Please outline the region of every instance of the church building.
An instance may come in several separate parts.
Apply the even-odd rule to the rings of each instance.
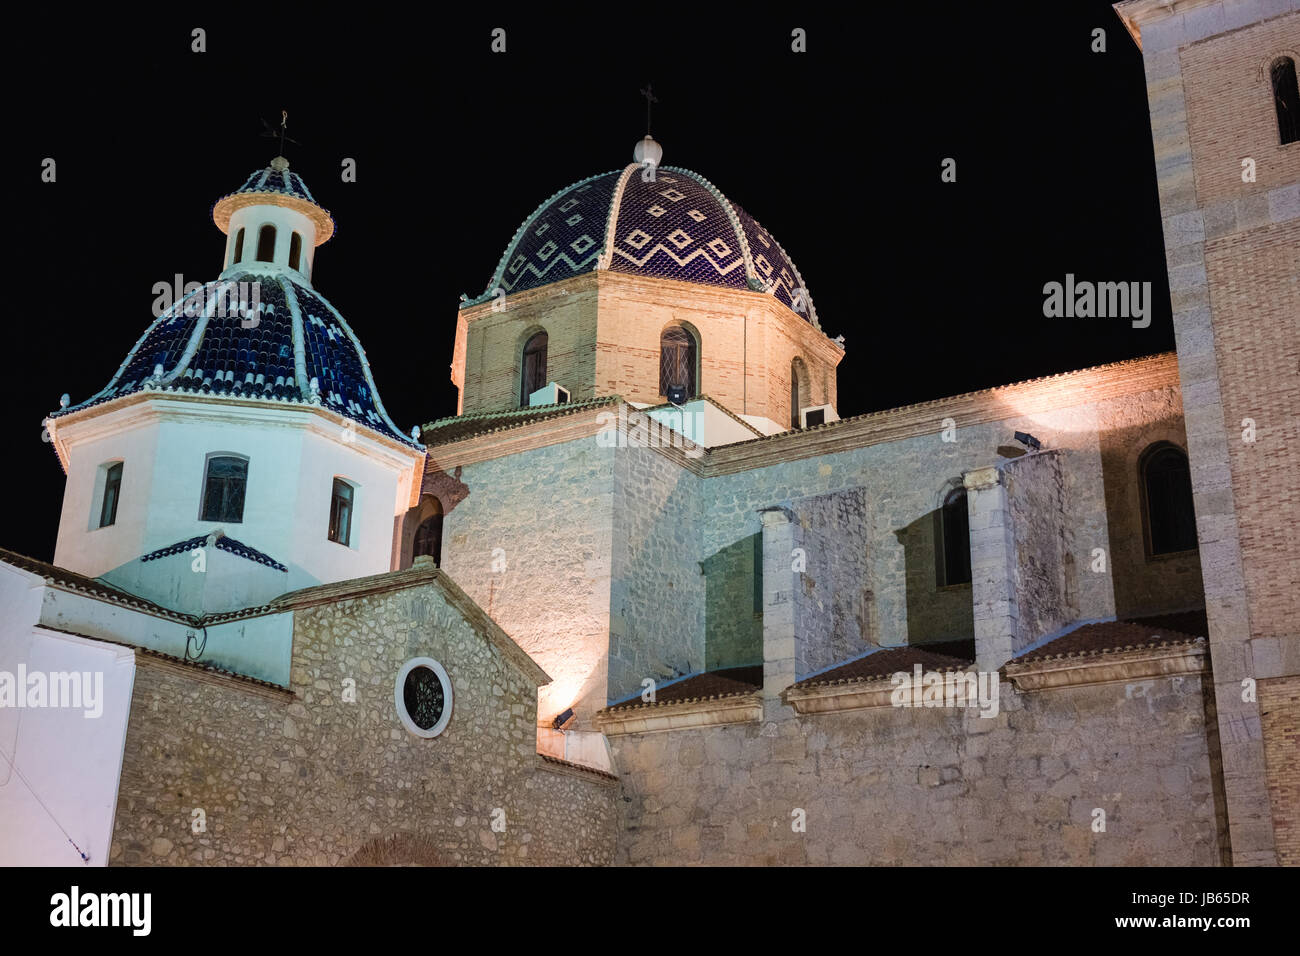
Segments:
[[[1127,0],[1115,7],[1144,58],[1178,350],[841,419],[835,381],[846,350],[869,345],[826,335],[790,235],[788,248],[703,174],[673,165],[647,134],[624,167],[579,179],[545,199],[508,239],[485,288],[460,302],[448,346],[458,414],[419,425],[390,418],[360,339],[392,333],[363,315],[346,320],[318,289],[314,252],[336,228],[322,200],[280,156],[215,203],[211,218],[226,239],[219,273],[154,318],[99,393],[65,398],[43,424],[67,478],[53,564],[0,549],[0,863],[69,865],[650,864],[1296,865],[1300,855],[1300,541],[1293,533],[1300,466],[1300,1]]]

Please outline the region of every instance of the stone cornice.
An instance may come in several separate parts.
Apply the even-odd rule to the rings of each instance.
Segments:
[[[1144,358],[1124,361],[867,414],[811,428],[715,447],[691,458],[681,448],[653,446],[654,450],[695,474],[707,478],[941,432],[944,418],[954,418],[958,428],[1007,420],[1167,388],[1180,388],[1176,354],[1170,352]],[[602,426],[599,415],[617,407],[612,405],[432,446],[426,470],[445,470],[591,436],[592,440]]]
[[[1180,386],[1176,354],[1171,352],[1145,358],[1109,364],[857,416],[817,427],[714,448],[705,457],[705,477],[729,474],[783,462],[832,454],[867,446],[940,433],[945,418],[952,418],[959,428],[1050,412],[1132,394]]]
[[[233,673],[205,667],[201,662],[186,661],[143,648],[136,647],[136,666],[147,666],[193,681],[224,687],[282,703],[289,703],[297,698],[291,690]]]
[[[599,711],[594,717],[595,726],[608,736],[658,732],[715,726],[761,722],[762,716],[762,695],[757,693],[699,700],[648,705]]]
[[[538,766],[540,770],[578,777],[595,781],[608,786],[616,786],[619,782],[619,777],[611,773],[544,754],[538,753]]]
[[[789,686],[780,695],[782,702],[793,708],[799,714],[829,713],[889,706],[895,686],[890,679],[881,679],[806,687]]]
[[[1140,647],[1007,664],[1002,669],[1002,674],[1020,690],[1029,692],[1064,687],[1073,687],[1118,682],[1131,682],[1164,676],[1199,675],[1209,672],[1208,646],[1202,637],[1188,643],[1153,647]]]

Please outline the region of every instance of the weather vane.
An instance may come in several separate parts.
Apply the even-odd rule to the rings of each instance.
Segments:
[[[647,106],[647,116],[646,131],[647,137],[650,133],[651,117],[651,104],[659,101],[654,95],[652,89],[652,84],[648,83],[646,88],[640,90],[641,95],[646,98]]]
[[[287,110],[281,110],[282,117],[280,126],[278,130],[265,120],[261,120],[265,130],[261,135],[264,137],[279,137],[280,143],[279,153],[282,157],[284,153],[284,144],[287,142],[296,145],[302,145],[299,141],[287,136]]]

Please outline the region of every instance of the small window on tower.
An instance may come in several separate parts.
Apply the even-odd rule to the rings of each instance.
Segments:
[[[200,520],[238,523],[242,522],[247,478],[248,459],[225,455],[208,457],[202,508]]]
[[[548,334],[543,331],[535,334],[528,339],[523,352],[522,361],[521,389],[520,406],[527,406],[530,395],[546,385]]]
[[[328,540],[350,546],[351,519],[353,510],[354,488],[345,481],[335,478],[333,482],[328,534]]]
[[[302,243],[302,236],[296,231],[292,233],[289,257],[289,265],[291,269],[300,270],[300,263]]]
[[[661,336],[660,371],[660,394],[674,401],[689,399],[696,397],[696,363],[697,357],[696,340],[687,329],[680,326],[670,326],[664,330]]]
[[[443,527],[443,515],[439,504],[438,511],[424,520],[417,529],[414,542],[413,555],[417,557],[426,555],[432,557],[435,565],[441,566],[441,550]]]
[[[1197,533],[1188,459],[1181,449],[1171,443],[1158,443],[1144,453],[1141,464],[1143,501],[1146,523],[1148,554],[1154,556],[1188,551],[1197,548]]]
[[[1300,86],[1297,79],[1297,62],[1291,57],[1281,57],[1272,64],[1270,74],[1279,129],[1280,139],[1282,145],[1300,141]]]
[[[276,228],[272,225],[268,224],[262,226],[259,232],[257,254],[257,261],[268,262],[273,262],[276,240]]]
[[[241,226],[236,235],[232,264],[238,263],[242,261],[243,253],[243,248],[245,233],[245,229]]]
[[[940,586],[948,586],[971,583],[972,579],[967,495],[964,488],[955,488],[946,496],[940,514],[940,532],[937,553],[938,582]]]
[[[103,497],[100,512],[99,527],[106,527],[115,524],[123,470],[123,462],[118,462],[106,467]]]

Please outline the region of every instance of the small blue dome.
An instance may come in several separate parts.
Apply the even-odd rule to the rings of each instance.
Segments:
[[[531,289],[601,268],[667,279],[766,292],[820,329],[810,296],[796,267],[780,245],[757,221],[697,173],[675,167],[657,167],[652,181],[644,166],[633,163],[622,170],[605,173],[575,183],[544,202],[515,233],[483,295],[461,304],[466,307],[490,300],[498,287],[508,294]]]
[[[140,391],[175,392],[325,407],[406,446],[421,448],[391,420],[380,400],[364,350],[345,320],[323,296],[286,276],[239,273],[208,283],[168,309],[148,327],[106,387],[86,400],[60,409],[49,416],[54,419]],[[241,314],[239,305],[250,301],[256,284],[257,310]]]

